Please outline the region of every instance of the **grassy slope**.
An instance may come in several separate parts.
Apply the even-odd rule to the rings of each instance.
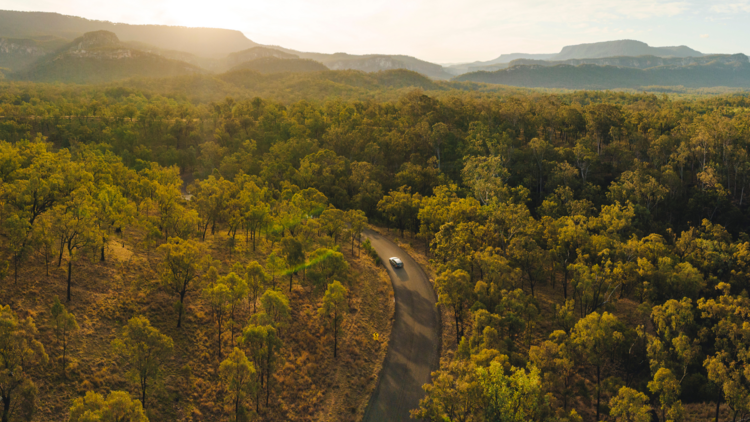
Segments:
[[[49,365],[34,373],[39,392],[36,421],[65,421],[71,400],[89,390],[104,392],[117,389],[136,391],[135,384],[128,381],[125,367],[112,353],[110,344],[130,317],[141,314],[147,316],[155,326],[174,339],[176,351],[165,366],[165,379],[151,392],[149,413],[152,421],[220,420],[226,417],[222,391],[217,375],[216,330],[207,310],[195,294],[187,299],[188,311],[182,329],[176,329],[176,315],[172,306],[175,300],[158,285],[157,261],[152,252],[150,261],[143,250],[133,253],[139,234],[131,233],[125,240],[125,247],[115,241],[110,243],[106,263],[84,256],[74,267],[73,299],[68,309],[76,315],[81,330],[72,341],[69,351],[70,364],[67,379],[61,376],[57,349],[49,323],[49,308],[54,296],[65,298],[66,256],[61,269],[51,264],[49,277],[45,276],[43,256],[35,256],[24,266],[17,286],[9,286],[0,293],[2,301],[10,304],[22,316],[35,317],[41,339],[52,359]],[[271,411],[264,411],[262,420],[325,421],[355,421],[362,416],[384,357],[391,327],[393,310],[390,282],[384,270],[375,266],[368,257],[358,258],[343,250],[350,265],[351,310],[344,323],[345,334],[340,342],[338,360],[333,359],[331,341],[316,313],[320,295],[313,296],[296,282],[290,298],[293,324],[281,334],[285,343],[284,360],[276,374],[276,388],[271,398]],[[270,250],[270,244],[265,244],[255,253],[245,250],[244,245],[229,258],[223,235],[219,234],[208,240],[214,255],[223,261],[222,273],[227,272],[232,263],[260,259]],[[250,316],[251,308],[247,303],[238,319],[243,322]],[[224,356],[229,350],[229,333],[224,336]],[[380,342],[373,341],[372,332],[380,333]]]

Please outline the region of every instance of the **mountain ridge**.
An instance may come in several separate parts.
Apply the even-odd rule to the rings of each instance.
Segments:
[[[115,34],[122,40],[148,43],[162,49],[184,51],[188,53],[210,57],[222,57],[230,53],[260,45],[248,39],[241,31],[212,28],[196,28],[161,25],[135,25],[94,20],[79,17],[47,12],[25,12],[0,10],[0,38],[28,38],[40,35],[53,35],[73,40],[86,33],[102,30],[106,30]]]

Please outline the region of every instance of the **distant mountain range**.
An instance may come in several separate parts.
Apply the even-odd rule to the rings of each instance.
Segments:
[[[588,59],[618,57],[627,57],[650,56],[665,58],[672,57],[700,57],[704,54],[685,46],[673,47],[651,47],[647,44],[639,41],[629,40],[614,41],[566,46],[559,53],[547,54],[528,54],[522,53],[504,54],[493,60],[448,66],[446,70],[455,75],[479,71],[494,71],[507,68],[513,62],[519,60],[528,60],[557,62],[575,59]]]
[[[640,41],[625,40],[567,46],[558,53],[544,54],[506,53],[493,60],[443,66],[403,55],[372,54],[368,55],[330,54],[297,51],[278,46],[260,45],[248,39],[239,31],[221,29],[119,24],[51,13],[0,11],[0,75],[10,79],[53,82],[98,83],[133,77],[157,77],[250,70],[264,74],[289,72],[293,73],[353,70],[371,73],[392,70],[412,71],[436,80],[466,81],[527,87],[543,87],[583,89],[637,88],[655,85],[682,85],[688,87],[750,87],[750,66],[746,55],[707,55],[686,46],[670,47],[652,47]]]
[[[519,87],[581,89],[615,89],[619,88],[638,89],[655,86],[681,86],[689,88],[724,87],[750,88],[750,60],[743,54],[728,56],[711,56],[716,59],[705,63],[696,63],[684,66],[665,65],[642,69],[641,68],[590,64],[581,64],[577,66],[562,64],[552,66],[538,65],[517,65],[493,72],[475,72],[459,76],[454,80],[498,84]]]

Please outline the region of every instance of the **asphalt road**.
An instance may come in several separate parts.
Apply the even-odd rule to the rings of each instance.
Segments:
[[[392,280],[395,296],[395,318],[390,339],[389,348],[380,375],[379,383],[370,400],[363,421],[368,422],[410,421],[410,410],[417,408],[420,399],[424,397],[422,385],[430,382],[430,374],[439,366],[439,321],[434,290],[423,270],[405,251],[386,238],[375,232],[367,230],[365,234],[384,263]],[[394,269],[387,260],[391,257],[399,257],[404,263],[403,269]]]

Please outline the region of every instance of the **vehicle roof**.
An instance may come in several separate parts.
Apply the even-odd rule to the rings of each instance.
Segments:
[[[401,261],[400,258],[396,257],[391,257],[390,259],[393,260],[401,262],[399,261]]]

